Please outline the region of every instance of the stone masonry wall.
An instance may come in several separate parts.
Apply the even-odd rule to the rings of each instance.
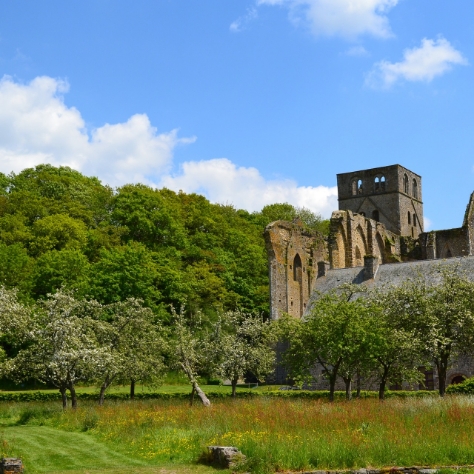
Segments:
[[[328,260],[327,249],[327,244],[322,235],[318,232],[306,230],[300,220],[293,222],[277,221],[267,226],[264,234],[269,262],[271,319],[278,319],[283,312],[287,313],[296,317],[302,317],[312,291],[313,285],[317,275],[317,262]]]

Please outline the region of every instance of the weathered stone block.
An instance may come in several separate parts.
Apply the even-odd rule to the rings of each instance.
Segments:
[[[246,456],[241,453],[236,447],[222,446],[208,446],[210,462],[213,464],[226,468],[232,467],[238,463],[245,460]]]
[[[23,471],[23,467],[21,459],[17,458],[2,458],[0,461],[0,474],[7,474],[22,473]]]

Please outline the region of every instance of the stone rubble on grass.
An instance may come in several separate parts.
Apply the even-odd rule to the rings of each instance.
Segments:
[[[465,469],[473,469],[474,465],[469,465],[467,466],[441,466],[434,468],[416,466],[408,467],[396,467],[377,469],[364,469],[364,468],[356,470],[335,470],[331,471],[327,470],[318,470],[293,472],[287,474],[436,474],[442,469],[450,469],[454,470]]]
[[[21,459],[17,458],[2,458],[0,461],[0,474],[12,474],[23,473],[23,467]]]
[[[241,462],[246,458],[236,447],[224,446],[208,446],[210,458],[211,463],[226,468],[232,467]]]

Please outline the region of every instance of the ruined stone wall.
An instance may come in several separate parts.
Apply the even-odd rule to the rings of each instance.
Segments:
[[[298,220],[294,222],[278,221],[272,223],[266,228],[264,233],[269,264],[271,319],[278,319],[283,312],[300,318],[303,314],[312,291],[317,274],[317,262],[328,260],[327,244],[320,232],[305,230],[303,223]]]
[[[360,214],[355,214],[349,210],[347,211],[337,211],[333,212],[330,223],[330,234],[328,242],[329,260],[332,268],[344,268],[364,266],[364,256],[371,255],[378,257],[380,263],[386,263],[401,260],[401,256],[400,237],[386,229],[384,225],[372,219],[367,218]]]

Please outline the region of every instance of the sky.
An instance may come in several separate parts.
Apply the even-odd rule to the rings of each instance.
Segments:
[[[459,227],[474,183],[474,4],[473,0],[117,0],[1,0],[0,5],[0,172],[11,173],[42,163],[70,166],[115,187],[134,182],[203,194],[213,201],[257,212],[266,204],[285,202],[310,209],[328,218],[337,207],[336,174],[397,163],[422,176],[426,230]]]

